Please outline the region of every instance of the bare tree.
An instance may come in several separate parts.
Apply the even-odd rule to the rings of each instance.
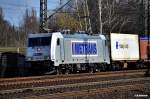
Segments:
[[[39,25],[38,20],[36,15],[36,11],[32,8],[32,9],[30,12],[27,8],[24,16],[24,18],[22,26],[24,28],[25,32],[30,33],[28,32],[33,33],[37,33],[38,31]]]
[[[143,5],[142,4],[141,0],[102,0],[102,18],[103,32],[105,33],[116,32],[133,33],[138,33],[143,30],[141,28],[143,23],[140,21],[143,21],[138,19],[144,19],[142,18],[141,17],[141,10]],[[90,16],[92,23],[92,28],[95,33],[98,33],[100,29],[99,28],[100,23],[99,18],[100,17],[99,14],[98,4],[98,0],[97,0],[94,2],[90,0],[88,0],[89,4],[88,2],[90,9],[89,7],[90,12]]]
[[[31,11],[27,9],[26,10],[25,15],[23,17],[23,22],[20,27],[19,30],[20,31],[16,33],[18,33],[18,37],[19,37],[21,41],[20,41],[23,47],[24,46],[25,46],[28,32],[29,33],[39,33],[39,22],[37,18],[36,12],[32,7],[32,10]]]

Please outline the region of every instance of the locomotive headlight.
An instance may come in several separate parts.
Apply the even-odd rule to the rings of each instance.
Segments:
[[[47,58],[48,59],[50,59],[49,55]]]
[[[51,58],[49,56],[45,56],[44,59],[49,60]]]
[[[33,59],[30,57],[28,57],[27,60],[30,61]]]

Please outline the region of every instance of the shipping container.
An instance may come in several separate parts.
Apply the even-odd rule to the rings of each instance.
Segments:
[[[111,41],[111,57],[113,61],[124,61],[139,60],[140,57],[139,52],[139,39],[138,35],[132,34],[123,34],[111,33],[110,37]]]
[[[150,50],[148,47],[149,46],[150,47],[150,43],[149,45],[148,42],[148,38],[146,37],[141,37],[140,40],[140,51],[141,59],[144,60],[148,60],[148,55],[150,58],[150,51],[149,51],[148,51],[148,48]],[[150,38],[149,39],[150,41]]]

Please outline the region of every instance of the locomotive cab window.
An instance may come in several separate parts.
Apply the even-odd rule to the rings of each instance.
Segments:
[[[51,37],[38,37],[34,38],[29,38],[28,45],[29,47],[40,46],[49,46],[51,42]]]
[[[60,44],[60,39],[58,37],[57,42],[58,47]]]

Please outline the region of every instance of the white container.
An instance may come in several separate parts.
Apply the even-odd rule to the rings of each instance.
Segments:
[[[121,60],[139,60],[139,42],[138,35],[132,34],[123,34],[111,33],[110,37],[111,39],[111,54],[112,60],[116,61]]]

